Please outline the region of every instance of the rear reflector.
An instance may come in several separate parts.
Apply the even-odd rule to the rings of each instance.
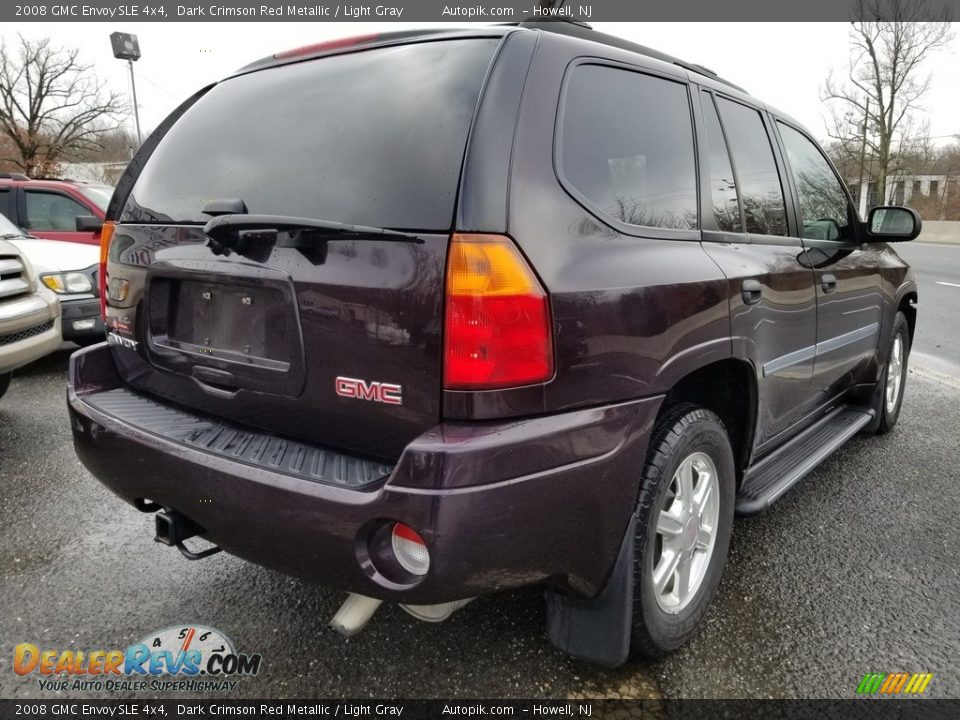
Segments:
[[[302,56],[317,54],[362,44],[374,40],[379,37],[379,34],[367,34],[351,37],[338,39],[320,43],[304,46],[274,54],[273,58],[279,60]]]
[[[414,575],[423,576],[428,572],[430,564],[429,552],[422,538],[410,527],[401,523],[396,523],[393,528],[391,541],[393,552],[399,564],[407,571]]]
[[[547,295],[512,241],[503,235],[457,234],[452,237],[447,272],[444,385],[445,389],[476,390],[504,388],[546,381],[553,376],[553,355]]]
[[[115,227],[113,221],[108,221],[103,224],[100,237],[100,249],[98,283],[99,288],[101,317],[106,321],[107,283],[107,261],[109,254],[109,247]]]

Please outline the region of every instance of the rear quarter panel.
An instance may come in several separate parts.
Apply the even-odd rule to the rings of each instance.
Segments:
[[[642,228],[629,235],[617,231],[593,215],[563,189],[554,170],[553,147],[561,86],[569,62],[590,53],[591,45],[544,32],[529,71],[516,132],[508,198],[507,233],[517,241],[551,295],[557,373],[551,382],[526,388],[480,393],[446,393],[445,411],[453,416],[478,418],[557,411],[665,393],[689,371],[731,355],[728,292],[725,277],[696,241],[645,237]],[[635,65],[641,61],[631,54],[603,47],[603,56]],[[657,62],[658,73],[669,67]]]

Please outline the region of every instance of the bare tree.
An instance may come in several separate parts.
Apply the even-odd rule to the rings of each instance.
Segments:
[[[822,99],[833,107],[833,127],[830,134],[846,166],[869,159],[870,174],[876,183],[877,197],[886,198],[887,179],[891,174],[913,112],[919,108],[919,103],[930,84],[930,74],[924,72],[923,65],[929,57],[952,40],[953,35],[947,13],[934,13],[926,0],[856,0],[854,13],[857,20],[850,24],[851,60],[846,79],[838,83],[831,74],[821,92]]]
[[[48,172],[61,161],[70,159],[73,155],[99,147],[103,135],[118,128],[127,108],[119,95],[106,89],[105,84],[97,78],[91,66],[80,62],[78,50],[54,47],[48,39],[31,40],[19,35],[19,41],[14,49],[3,43],[0,47],[0,137],[7,139],[6,147],[13,150],[1,158],[28,175]]]
[[[80,148],[71,154],[71,160],[75,162],[101,162],[128,161],[137,148],[137,141],[134,133],[127,127],[114,128],[103,131],[98,138],[98,147]]]

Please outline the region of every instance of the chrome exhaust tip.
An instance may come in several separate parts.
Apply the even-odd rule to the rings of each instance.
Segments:
[[[356,594],[350,593],[330,622],[330,627],[345,637],[350,637],[362,630],[382,603],[382,600]]]
[[[450,602],[428,605],[418,605],[400,604],[400,606],[405,612],[418,619],[427,622],[436,623],[444,621],[450,617],[453,613],[462,608],[475,598],[468,598],[466,599]]]

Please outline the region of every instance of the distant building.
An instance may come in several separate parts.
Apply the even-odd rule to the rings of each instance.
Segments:
[[[127,165],[127,161],[114,161],[108,162],[60,163],[58,177],[85,182],[115,185]]]
[[[879,198],[877,190],[877,183],[864,178],[859,183],[856,179],[848,180],[848,186],[861,216],[865,217],[870,209],[879,205],[907,205],[920,210],[921,214],[933,220],[942,219],[956,219],[942,216],[950,213],[948,200],[960,193],[960,178],[954,175],[942,174],[939,175],[924,175],[892,176],[887,179],[885,198]]]

